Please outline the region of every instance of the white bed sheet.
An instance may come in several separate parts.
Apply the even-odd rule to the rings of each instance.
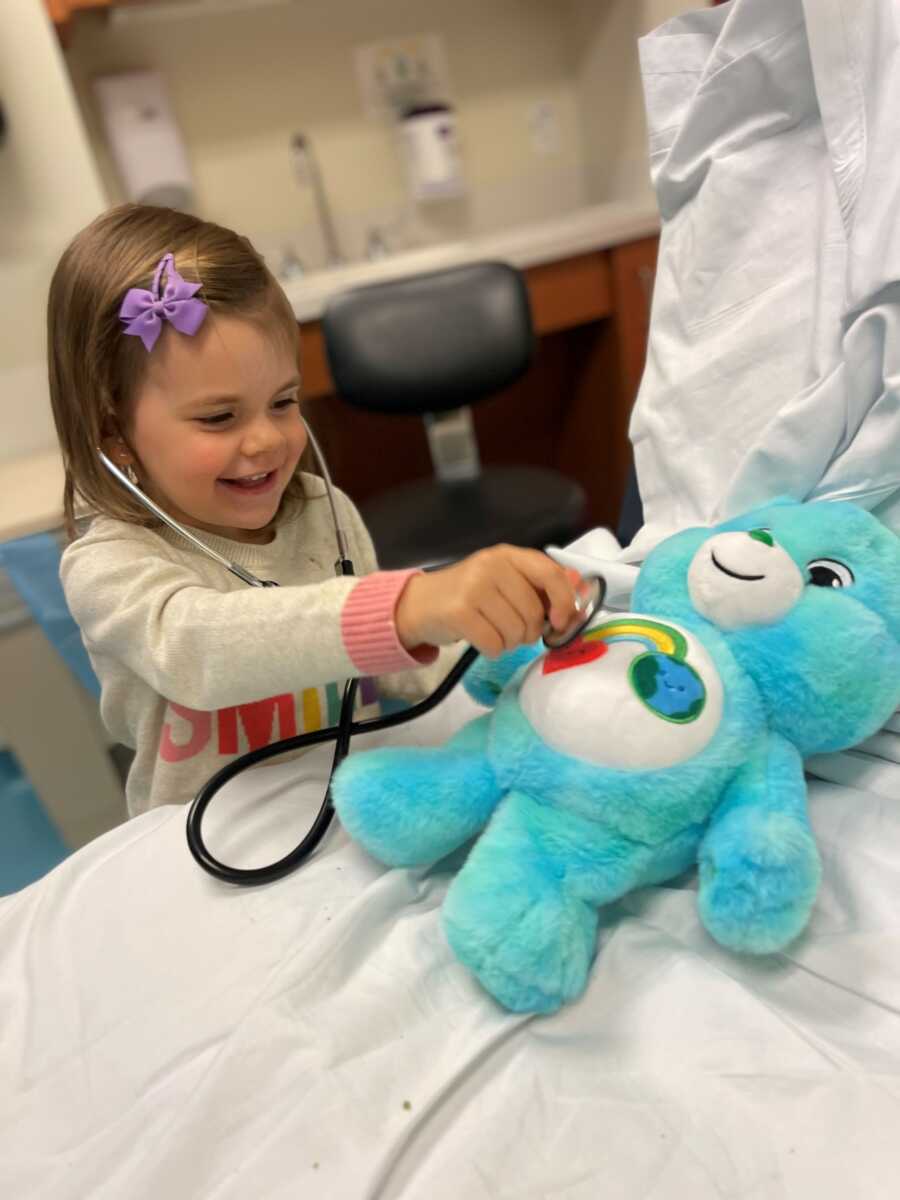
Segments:
[[[847,782],[858,756],[816,760],[820,779],[811,782],[813,820],[825,861],[824,884],[809,933],[787,953],[757,962],[726,954],[703,933],[696,914],[693,878],[636,893],[606,912],[594,976],[583,1000],[550,1019],[513,1017],[496,1007],[452,958],[438,924],[448,870],[384,872],[337,831],[311,863],[288,879],[258,890],[233,890],[202,875],[186,852],[183,809],[158,809],[90,844],[43,881],[0,905],[0,1195],[20,1200],[236,1200],[240,1197],[411,1200],[670,1200],[757,1196],[762,1200],[894,1200],[900,1167],[900,766],[888,756],[863,758],[870,777],[863,788]],[[317,803],[325,756],[291,766],[270,768],[236,789],[244,800],[262,783],[270,793],[303,768],[305,804]],[[279,849],[275,830],[301,799],[293,789],[254,807],[253,847]],[[417,726],[417,741],[439,740],[475,710],[460,693]]]

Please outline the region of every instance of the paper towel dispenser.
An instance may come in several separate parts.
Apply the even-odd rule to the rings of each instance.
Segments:
[[[169,100],[164,80],[157,71],[146,70],[120,73],[95,78],[91,83],[100,108],[107,141],[128,199],[136,202],[161,205],[187,211],[193,208],[194,188],[188,159]]]

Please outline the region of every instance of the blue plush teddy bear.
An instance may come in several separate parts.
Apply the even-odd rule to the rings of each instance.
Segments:
[[[599,908],[635,888],[669,879],[699,861],[699,910],[707,930],[724,946],[749,953],[775,952],[804,930],[816,895],[821,867],[806,810],[803,757],[849,747],[875,732],[900,703],[900,539],[866,512],[848,503],[778,503],[712,529],[691,528],[659,544],[640,570],[630,614],[600,613],[573,644],[552,652],[537,646],[475,663],[465,680],[473,697],[494,710],[468,724],[443,749],[382,749],[349,758],[337,773],[333,790],[337,810],[348,832],[382,862],[395,866],[433,863],[480,834],[444,900],[443,923],[452,949],[500,1003],[515,1011],[551,1011],[583,992],[595,950]]]

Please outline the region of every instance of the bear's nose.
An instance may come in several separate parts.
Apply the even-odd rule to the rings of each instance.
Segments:
[[[774,540],[770,532],[765,529],[754,529],[749,532],[749,536],[753,539],[763,543],[770,547],[774,547]]]

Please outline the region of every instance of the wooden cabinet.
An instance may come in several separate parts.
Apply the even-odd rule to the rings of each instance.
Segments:
[[[43,0],[50,17],[54,24],[64,45],[66,40],[72,19],[82,12],[90,10],[107,9],[114,6],[116,0]]]
[[[630,416],[644,370],[658,243],[656,236],[620,246],[609,251],[611,310],[608,320],[569,331],[569,382],[568,413],[556,460],[559,468],[582,482],[588,492],[593,522],[615,528],[631,464],[631,449],[627,434]]]
[[[52,20],[58,25],[65,25],[77,12],[91,9],[108,8],[113,5],[114,0],[43,0]]]
[[[525,274],[539,346],[531,369],[518,383],[473,410],[481,457],[485,464],[518,463],[553,466],[582,483],[588,493],[591,523],[615,526],[631,460],[627,433],[630,414],[643,371],[658,239],[654,237],[526,269]],[[432,473],[423,423],[416,417],[393,417],[359,411],[336,401],[319,322],[301,324],[301,364],[307,413],[323,445],[336,483],[358,501],[388,486]]]

